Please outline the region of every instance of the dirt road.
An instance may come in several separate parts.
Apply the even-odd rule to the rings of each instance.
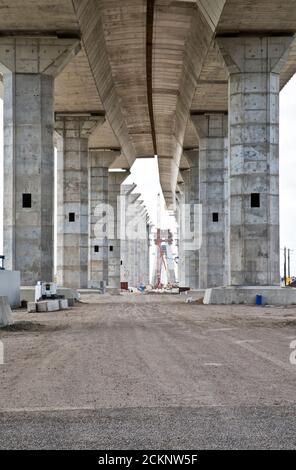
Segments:
[[[176,296],[130,296],[120,297],[85,297],[89,304],[81,304],[70,311],[43,315],[29,315],[22,312],[15,314],[16,324],[12,331],[0,331],[0,340],[4,343],[5,365],[0,367],[1,388],[0,393],[0,423],[1,429],[0,448],[143,448],[165,449],[236,448],[296,448],[296,394],[296,366],[289,364],[290,344],[296,337],[296,309],[261,308],[237,306],[223,307],[184,304],[184,298]]]

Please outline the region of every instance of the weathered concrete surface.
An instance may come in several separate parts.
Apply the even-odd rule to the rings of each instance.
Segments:
[[[123,238],[121,244],[121,259],[122,263],[121,270],[121,282],[128,282],[130,287],[137,287],[140,283],[148,284],[150,279],[149,267],[150,247],[149,235],[150,235],[148,215],[145,206],[143,206],[143,201],[139,200],[141,194],[132,192],[138,187],[134,184],[130,185],[122,185],[122,196],[123,218],[125,212],[125,223],[122,223],[122,230]]]
[[[79,46],[78,40],[39,39],[4,37],[0,38],[0,70],[4,75],[4,248],[7,269],[21,271],[21,284],[32,285],[41,280],[51,281],[53,274],[53,229],[54,153],[53,144],[54,78],[63,68]],[[25,194],[29,199],[27,206],[22,202]]]
[[[199,149],[197,150],[189,150],[185,151],[185,155],[189,165],[189,192],[190,214],[190,228],[198,238],[198,234],[194,232],[196,232],[196,228],[200,229],[200,212],[199,214],[200,207],[200,197],[199,186],[200,184],[199,180],[200,176],[199,169]],[[188,262],[189,266],[189,286],[193,289],[199,289],[199,249],[195,249],[193,250],[189,250],[189,258]],[[199,206],[199,208],[197,211],[197,206]]]
[[[180,190],[180,199],[178,215],[179,219],[179,252],[179,286],[190,286],[190,278],[189,267],[190,257],[187,245],[187,241],[189,244],[190,232],[190,210],[188,210],[189,200],[189,187],[190,183],[189,178],[189,170],[185,169],[180,172],[183,180],[184,181],[177,186]]]
[[[230,167],[229,174],[230,196],[230,285],[279,285],[280,281],[279,201],[279,107],[280,73],[288,57],[289,48],[292,42],[293,37],[257,37],[244,36],[235,38],[218,38],[217,42],[229,71],[229,143]],[[260,199],[258,204],[252,204],[251,199],[253,194]]]
[[[88,288],[99,288],[102,281],[108,284],[109,268],[108,270],[109,256],[108,232],[109,226],[109,193],[109,168],[115,160],[120,154],[120,152],[114,151],[95,151],[91,150],[89,154],[89,242],[88,265]]]
[[[295,448],[295,367],[289,363],[291,341],[295,338],[296,308],[282,309],[266,309],[242,306],[219,306],[187,305],[179,296],[127,296],[114,297],[106,296],[90,296],[97,305],[81,305],[71,311],[37,315],[14,314],[16,324],[13,331],[0,331],[0,339],[5,345],[5,365],[0,367],[1,381],[0,409],[1,435],[0,448],[142,449],[257,448]]]
[[[181,219],[180,230],[184,229],[185,231],[181,237],[182,243],[185,244],[183,248],[183,254],[184,260],[179,260],[179,265],[181,261],[183,273],[183,278],[181,278],[181,285],[195,289],[199,288],[199,250],[197,246],[194,250],[193,247],[198,243],[200,226],[199,223],[199,202],[200,198],[199,191],[199,150],[188,150],[185,154],[189,167],[189,168],[181,171],[181,175],[184,182],[183,190],[184,192],[182,200],[186,207],[181,208]],[[182,228],[183,223],[185,223],[185,227]],[[185,215],[183,212],[185,209]]]
[[[125,180],[129,176],[129,172],[110,172],[108,180],[108,195],[109,213],[108,217],[109,219],[108,224],[110,231],[108,239],[108,286],[111,288],[120,289],[122,248],[122,233],[121,218],[124,214],[124,206],[121,211],[122,200],[121,193],[121,186]]]
[[[206,290],[204,300],[205,304],[221,305],[244,304],[255,305],[257,294],[263,296],[263,303],[267,305],[285,306],[296,305],[296,289],[292,288],[284,288],[273,286],[268,287],[256,286],[250,286],[238,287],[231,286],[227,287],[222,287]]]
[[[0,296],[7,297],[9,303],[12,308],[18,308],[20,305],[20,272],[10,271],[5,270],[5,271],[0,270]]]
[[[228,262],[228,207],[229,203],[228,190],[228,117],[226,113],[209,113],[205,114],[192,115],[191,118],[199,136],[199,160],[200,164],[199,169],[200,173],[199,192],[199,201],[202,206],[202,240],[201,247],[199,251],[199,287],[203,289],[213,287],[229,284]]]
[[[57,217],[58,221],[57,236],[57,281],[61,286],[75,288],[88,288],[88,229],[88,214],[89,210],[88,205],[88,138],[95,127],[104,122],[104,118],[85,114],[72,116],[59,114],[56,118],[56,130],[61,137],[58,141],[58,210]]]
[[[12,318],[10,305],[7,297],[0,296],[0,328],[2,328],[8,326],[12,324]]]
[[[173,202],[176,183],[183,147],[191,146],[190,141],[194,137],[188,118],[190,111],[220,110],[227,111],[227,73],[225,67],[219,63],[213,42],[214,35],[240,34],[253,32],[291,33],[296,31],[295,0],[269,0],[266,8],[267,0],[206,0],[174,1],[154,0],[154,12],[146,8],[152,4],[143,0],[103,0],[99,2],[92,0],[86,2],[65,0],[13,0],[6,2],[0,18],[0,30],[9,32],[46,35],[65,31],[70,37],[82,35],[84,45],[80,54],[73,59],[56,84],[56,111],[76,112],[106,109],[108,121],[98,140],[102,148],[114,148],[114,141],[123,149],[130,166],[136,157],[158,153],[161,183],[168,201]],[[295,41],[289,55],[289,59],[281,74],[281,88],[286,84],[296,70]],[[147,44],[146,33],[153,32],[153,38]],[[91,63],[91,69],[87,59],[87,54]]]

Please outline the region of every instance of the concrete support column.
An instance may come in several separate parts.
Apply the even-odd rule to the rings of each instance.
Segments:
[[[137,254],[138,256],[137,239],[138,241],[137,232],[137,228],[136,219],[139,205],[138,201],[141,195],[141,194],[137,193],[131,194],[129,205],[128,216],[128,220],[129,232],[127,235],[129,239],[130,255],[130,280],[129,280],[131,287],[137,287],[137,263],[138,259]]]
[[[229,72],[229,121],[230,163],[229,168],[230,190],[230,284],[235,285],[280,285],[279,209],[279,104],[280,72],[287,59],[289,47],[293,37],[241,37],[233,38],[218,38],[217,42]]]
[[[190,218],[191,232],[193,232],[193,236],[199,240],[199,233],[196,233],[196,230],[200,230],[201,228],[199,224],[199,207],[200,202],[199,191],[199,149],[195,150],[186,150],[185,155],[189,164],[190,168],[189,173],[189,194],[190,214]],[[193,289],[199,289],[199,249],[189,250],[190,259],[189,257],[189,286]]]
[[[199,250],[193,246],[196,245],[199,238],[199,219],[199,150],[185,150],[185,156],[189,165],[189,170],[181,170],[182,177],[184,181],[184,187],[185,203],[187,207],[187,213],[189,220],[187,220],[187,230],[185,250],[185,284],[193,289],[199,289]]]
[[[62,137],[61,145],[58,150],[58,206],[57,261],[57,280],[60,285],[77,289],[88,287],[88,162],[88,138],[95,127],[104,121],[102,117],[82,115],[56,115],[56,130]]]
[[[121,185],[130,173],[128,172],[113,172],[109,173],[109,183],[108,188],[109,192],[108,199],[111,211],[112,220],[111,221],[113,228],[113,237],[111,233],[108,243],[109,247],[108,268],[108,286],[114,288],[120,289],[120,279],[121,257],[121,230],[120,232],[121,224]]]
[[[228,167],[228,116],[224,113],[211,113],[209,114],[192,115],[192,120],[199,136],[200,186],[200,203],[202,206],[202,241],[199,253],[199,284],[201,289],[222,286],[228,284],[228,244],[227,240],[228,216],[228,179],[227,175]]]
[[[54,121],[54,79],[80,47],[78,39],[30,38],[1,37],[0,42],[0,71],[4,77],[4,252],[7,270],[21,271],[21,283],[25,286],[35,285],[37,281],[52,281],[53,277],[54,173],[54,148],[53,143]]]
[[[184,211],[185,197],[184,188],[184,184],[179,184],[178,187],[179,190],[176,195],[176,215],[178,227],[178,260],[179,258],[178,267],[178,277],[179,285],[185,287],[186,282],[185,263],[186,262],[185,257],[185,249],[184,231],[185,233],[184,224],[184,218],[185,216]]]
[[[182,255],[181,263],[182,269],[181,285],[184,287],[191,287],[190,270],[190,264],[191,252],[188,248],[190,241],[189,239],[190,235],[190,212],[188,209],[190,205],[190,173],[189,169],[179,171],[185,184],[182,184],[183,190],[181,209],[181,221],[180,225],[182,230],[182,238],[181,236],[182,247],[181,251]]]
[[[142,255],[141,244],[141,238],[143,234],[142,232],[143,224],[143,218],[144,208],[142,200],[137,200],[134,205],[135,211],[135,228],[134,251],[134,258],[133,275],[133,279],[134,287],[138,287],[142,281],[141,270]]]
[[[121,188],[122,200],[124,207],[125,220],[124,229],[125,229],[124,236],[122,242],[122,255],[121,278],[121,282],[128,282],[131,286],[131,240],[129,239],[128,232],[130,221],[130,206],[134,196],[132,192],[136,187],[135,183],[128,185],[123,185]]]
[[[116,158],[120,156],[120,152],[116,151],[91,150],[89,154],[89,240],[88,244],[89,248],[88,257],[88,288],[99,288],[102,282],[109,285],[109,241],[108,237],[109,219],[109,168]]]
[[[145,205],[142,210],[141,217],[140,239],[139,242],[139,284],[142,283],[145,285],[148,283],[147,268],[147,256],[148,258],[147,249],[148,246],[147,241],[147,213]]]

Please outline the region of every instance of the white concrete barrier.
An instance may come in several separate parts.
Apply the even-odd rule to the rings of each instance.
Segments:
[[[13,323],[12,318],[12,314],[9,302],[8,301],[7,297],[0,297],[0,328],[2,328],[10,325]]]
[[[234,286],[230,287],[221,287],[209,289],[205,291],[204,304],[223,305],[239,304],[256,305],[256,296],[261,294],[263,301],[263,305],[272,305],[279,306],[296,305],[296,289],[292,288],[249,286],[243,286],[237,287]]]

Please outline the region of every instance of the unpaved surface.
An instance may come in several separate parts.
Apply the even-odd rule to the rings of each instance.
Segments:
[[[289,362],[291,340],[296,339],[296,309],[262,308],[239,306],[207,306],[185,303],[184,298],[177,296],[158,296],[126,295],[121,297],[99,296],[83,297],[83,302],[70,311],[51,314],[26,314],[20,311],[13,316],[17,322],[12,329],[0,330],[0,337],[5,349],[5,365],[0,367],[1,388],[0,393],[0,448],[83,448],[94,449],[115,448],[120,449],[151,448],[158,449],[243,448],[296,448],[296,367]]]

